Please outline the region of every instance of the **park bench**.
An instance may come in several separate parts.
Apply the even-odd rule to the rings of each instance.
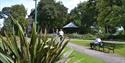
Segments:
[[[90,43],[91,50],[92,49],[99,50],[99,51],[108,52],[112,51],[114,54],[115,51],[114,50],[116,49],[117,45],[125,45],[125,42],[121,42],[113,41],[104,41],[99,44],[94,45],[94,44],[95,43]],[[92,47],[91,45],[92,44]]]
[[[114,51],[116,44],[111,42],[106,42],[104,41],[100,43],[92,46],[94,47],[91,49],[99,50],[100,51],[106,52],[106,50],[108,50],[107,53],[108,52],[112,51],[114,54]],[[102,49],[103,50],[101,50],[101,49]]]
[[[116,46],[116,44],[114,43],[108,42],[104,42],[103,40],[102,45],[98,44],[100,45],[97,45],[100,51],[101,47],[102,49],[103,50],[101,51],[106,52],[106,49],[108,50],[107,53],[108,52],[112,51],[114,54],[114,50]]]

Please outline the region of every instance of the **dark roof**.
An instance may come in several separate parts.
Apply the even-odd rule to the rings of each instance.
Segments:
[[[78,26],[77,26],[72,22],[70,22],[70,23],[64,26],[63,28],[78,28]]]
[[[30,15],[30,16],[34,16],[35,14],[35,9],[32,9]]]

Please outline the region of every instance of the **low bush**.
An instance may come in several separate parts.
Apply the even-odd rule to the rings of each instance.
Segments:
[[[70,38],[76,39],[80,39],[91,40],[96,39],[96,35],[90,34],[91,33],[85,34],[80,34],[75,33],[71,34],[64,34]]]
[[[92,40],[96,39],[96,35],[95,35],[88,33],[89,34],[84,34],[82,39],[87,40]]]
[[[71,33],[73,34],[66,34],[64,35],[70,37],[68,38],[78,39],[82,39],[83,37],[83,35],[75,33]]]
[[[108,33],[104,33],[102,34],[96,34],[96,36],[97,36],[104,40],[108,40],[111,39],[111,35]]]

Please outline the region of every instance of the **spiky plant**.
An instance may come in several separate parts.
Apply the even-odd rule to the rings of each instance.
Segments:
[[[0,49],[0,62],[5,63],[54,63],[60,59],[61,53],[64,48],[67,44],[69,40],[64,40],[64,39],[61,41],[54,38],[49,39],[47,38],[47,34],[45,33],[42,35],[38,34],[36,31],[36,25],[37,24],[33,23],[32,33],[31,34],[31,38],[29,38],[25,37],[24,32],[24,31],[19,23],[11,16],[13,25],[17,27],[19,29],[16,32],[18,32],[18,35],[17,36],[14,34],[15,32],[10,33],[11,32],[5,31],[5,36],[4,38],[1,34],[0,36],[1,40],[0,44],[1,42],[0,46],[1,44]]]

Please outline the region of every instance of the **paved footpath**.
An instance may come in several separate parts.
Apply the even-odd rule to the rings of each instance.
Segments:
[[[91,50],[83,46],[78,45],[71,43],[70,42],[67,46],[81,53],[87,54],[87,55],[91,56],[102,59],[103,60],[107,63],[125,63],[125,58],[121,57],[118,56],[114,54],[115,55],[111,54],[105,53],[93,50]]]

